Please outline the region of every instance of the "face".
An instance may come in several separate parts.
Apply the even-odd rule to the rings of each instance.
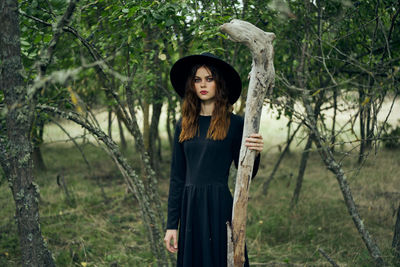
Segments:
[[[213,77],[211,72],[208,68],[204,67],[200,67],[196,72],[194,79],[194,85],[196,93],[198,97],[201,101],[215,101],[216,89],[216,83]]]

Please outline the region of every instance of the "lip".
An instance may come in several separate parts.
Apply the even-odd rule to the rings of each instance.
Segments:
[[[208,91],[203,90],[199,92],[201,93],[200,94],[204,95],[208,93]]]

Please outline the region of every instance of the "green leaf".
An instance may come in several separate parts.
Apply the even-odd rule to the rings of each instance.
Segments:
[[[53,38],[52,37],[51,35],[45,35],[43,39],[44,42],[51,42],[49,41]]]
[[[173,21],[170,17],[168,20],[167,18],[166,25],[168,27],[174,24],[174,19]]]
[[[36,35],[33,41],[35,45],[36,44],[39,43],[42,39],[43,38],[39,35]]]
[[[26,46],[30,46],[30,43],[24,40],[21,40],[21,45]]]

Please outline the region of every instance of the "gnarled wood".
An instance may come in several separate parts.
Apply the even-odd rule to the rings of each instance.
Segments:
[[[239,267],[243,266],[245,260],[244,255],[245,234],[247,211],[247,205],[252,171],[256,152],[249,150],[244,145],[244,139],[251,134],[259,131],[260,120],[262,107],[265,96],[270,94],[274,86],[275,73],[273,63],[273,49],[272,42],[275,38],[275,34],[265,32],[248,22],[234,19],[229,23],[224,24],[220,27],[221,31],[228,34],[232,41],[244,44],[250,49],[252,56],[252,68],[250,74],[250,79],[246,104],[245,118],[242,142],[240,153],[238,170],[235,189],[232,218],[232,238],[228,238],[228,242],[233,242],[234,254],[234,266],[228,253],[228,265]],[[233,244],[228,244],[229,247]]]

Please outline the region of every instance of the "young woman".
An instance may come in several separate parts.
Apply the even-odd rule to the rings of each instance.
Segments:
[[[178,94],[183,98],[182,117],[176,125],[172,158],[170,183],[168,203],[168,214],[167,229],[164,240],[169,252],[178,252],[177,266],[194,267],[222,267],[227,265],[227,237],[226,222],[231,220],[233,199],[227,184],[230,166],[233,160],[237,168],[244,123],[243,118],[232,113],[232,106],[240,96],[242,86],[239,74],[227,63],[209,53],[203,53],[182,58],[175,63],[171,70],[170,76],[172,85]],[[256,150],[257,154],[252,177],[256,175],[263,146],[262,136],[258,134],[253,134],[246,138],[245,144],[249,149]],[[179,241],[177,238],[178,224],[179,226]],[[245,266],[248,266],[247,252]]]

